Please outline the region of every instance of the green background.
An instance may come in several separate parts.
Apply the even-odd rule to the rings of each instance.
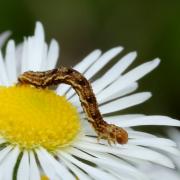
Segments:
[[[160,67],[151,74],[147,76],[140,81],[140,90],[145,91],[151,91],[154,97],[140,106],[126,110],[126,112],[132,112],[148,114],[159,114],[168,115],[180,119],[180,114],[179,110],[180,104],[180,87],[179,83],[180,71],[180,1],[176,0],[166,1],[167,0],[151,1],[146,1],[142,0],[136,1],[124,0],[70,0],[53,0],[49,1],[43,0],[33,0],[29,1],[23,0],[1,1],[0,10],[0,31],[9,30],[13,31],[12,37],[18,42],[22,40],[24,36],[32,34],[34,30],[34,25],[37,20],[41,21],[45,28],[47,42],[52,38],[57,39],[61,47],[61,64],[71,66],[82,59],[83,57],[94,49],[99,48],[105,51],[112,47],[120,45],[125,47],[123,54],[136,49],[139,55],[134,65],[136,65],[159,56],[162,59]]]

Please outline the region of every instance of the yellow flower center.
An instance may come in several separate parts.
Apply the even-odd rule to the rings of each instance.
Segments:
[[[71,143],[76,137],[80,130],[80,121],[78,113],[75,107],[64,98],[66,97],[59,96],[52,90],[43,89],[43,90],[28,86],[15,86],[11,87],[0,87],[0,135],[12,144],[18,145],[22,148],[31,149],[39,147],[43,147],[50,151],[54,151],[58,148],[63,147]]]
[[[50,179],[46,176],[41,176],[41,180],[48,180]]]

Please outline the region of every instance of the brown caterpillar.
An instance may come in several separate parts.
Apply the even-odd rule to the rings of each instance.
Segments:
[[[88,121],[91,123],[95,130],[98,136],[98,139],[103,138],[103,139],[107,139],[109,144],[114,143],[118,143],[123,144],[127,143],[128,139],[128,133],[123,129],[119,127],[112,124],[108,124],[107,122],[103,120],[102,116],[98,108],[98,106],[95,95],[94,94],[91,86],[87,79],[80,73],[77,71],[73,69],[65,67],[60,67],[60,68],[42,72],[37,72],[29,71],[24,73],[18,77],[18,85],[20,85],[29,84],[35,86],[37,88],[45,88],[52,85],[56,85],[61,83],[65,83],[66,84],[71,85],[78,95],[82,106],[84,110],[87,115]]]

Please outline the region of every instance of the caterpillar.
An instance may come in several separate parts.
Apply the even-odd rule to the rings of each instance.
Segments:
[[[127,143],[128,139],[128,134],[124,129],[113,124],[110,124],[103,120],[103,118],[99,110],[97,101],[92,89],[90,82],[79,72],[71,68],[63,67],[62,65],[62,67],[55,69],[47,71],[41,72],[37,72],[29,71],[25,72],[18,77],[18,81],[17,85],[31,85],[37,88],[45,88],[52,85],[57,85],[63,83],[70,85],[75,90],[79,97],[82,106],[85,113],[86,113],[88,121],[93,127],[98,136],[98,140],[101,139],[105,139],[107,140],[109,144],[114,143],[124,144]]]

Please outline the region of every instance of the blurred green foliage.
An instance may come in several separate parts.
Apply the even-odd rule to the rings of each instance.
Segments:
[[[138,51],[139,55],[136,62],[133,64],[137,65],[147,60],[150,60],[158,56],[162,59],[161,66],[151,74],[140,81],[140,90],[144,91],[149,90],[153,92],[153,99],[139,106],[127,111],[129,112],[137,112],[149,114],[164,114],[180,119],[180,87],[179,83],[180,71],[180,0],[167,1],[161,0],[157,1],[129,0],[75,0],[50,0],[30,0],[1,1],[0,12],[0,32],[9,29],[13,31],[12,37],[19,42],[23,36],[28,35],[33,33],[34,25],[37,20],[42,21],[45,27],[46,35],[48,41],[53,37],[57,39],[61,46],[61,64],[67,65],[71,66],[79,61],[89,52],[96,48],[100,48],[104,51],[114,46],[121,45],[125,47],[124,53],[134,50]]]

